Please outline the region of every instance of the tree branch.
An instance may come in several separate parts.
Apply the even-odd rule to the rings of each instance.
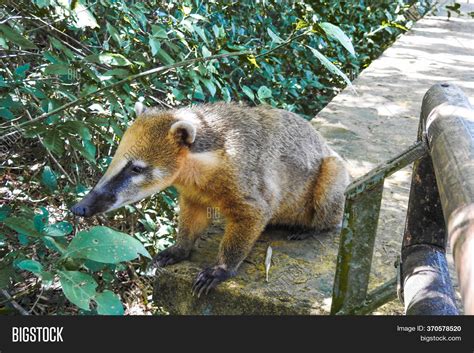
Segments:
[[[180,67],[200,62],[210,61],[211,60],[234,56],[239,56],[253,54],[251,51],[242,51],[238,52],[228,53],[214,55],[207,57],[191,59],[168,65],[157,67],[128,77],[106,86],[102,87],[95,91],[78,98],[75,100],[65,104],[49,112],[43,114],[31,120],[19,124],[15,127],[19,128],[44,119],[50,116],[58,113],[68,108],[75,106],[84,101],[112,88],[150,75]]]
[[[19,305],[7,291],[3,289],[0,290],[0,291],[2,294],[11,304],[20,314],[25,315],[30,315],[23,307]]]
[[[259,58],[259,57],[267,55],[289,44],[295,40],[307,35],[308,33],[309,32],[305,32],[296,36],[290,36],[286,41],[267,51],[259,54],[255,56],[255,58]]]

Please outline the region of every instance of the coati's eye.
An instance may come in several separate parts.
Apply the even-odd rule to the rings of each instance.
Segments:
[[[144,169],[143,167],[137,166],[132,166],[132,169],[131,170],[133,174],[139,174],[143,173]]]

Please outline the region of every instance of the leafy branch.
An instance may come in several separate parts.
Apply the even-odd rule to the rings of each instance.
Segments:
[[[244,55],[254,55],[254,58],[257,58],[265,56],[285,46],[302,37],[306,36],[309,32],[304,32],[304,33],[297,35],[292,34],[287,40],[273,48],[260,54],[256,55],[251,50],[228,53],[218,54],[205,57],[190,59],[175,63],[154,68],[125,78],[116,82],[100,88],[93,92],[87,94],[48,112],[44,113],[37,117],[20,123],[14,127],[17,129],[42,120],[48,117],[56,114],[66,109],[76,106],[82,102],[97,96],[102,93],[122,84],[134,81],[140,78],[146,77],[157,73],[164,72],[180,67],[202,62],[206,62],[211,60]],[[7,136],[14,131],[9,131],[3,136]]]
[[[96,96],[105,91],[107,91],[119,85],[161,72],[165,72],[175,68],[186,66],[191,64],[234,56],[239,56],[252,54],[252,51],[239,51],[241,52],[227,53],[214,55],[207,57],[198,58],[185,60],[177,63],[158,67],[130,76],[111,84],[103,87],[93,92],[87,94],[61,106],[49,112],[43,114],[31,120],[18,124],[17,128],[37,122],[71,107],[75,106],[86,100]]]

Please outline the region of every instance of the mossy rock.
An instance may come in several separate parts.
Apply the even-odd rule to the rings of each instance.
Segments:
[[[249,256],[240,267],[237,276],[221,284],[207,295],[193,296],[191,291],[192,283],[201,269],[212,264],[215,260],[222,234],[208,234],[197,241],[196,248],[189,261],[182,262],[157,271],[154,289],[154,299],[156,303],[171,314],[198,315],[263,315],[328,314],[338,246],[338,232],[328,232],[303,240],[287,240],[292,231],[282,230],[268,230],[262,235]],[[272,264],[269,273],[269,279],[266,283],[265,264],[266,251],[269,245],[273,248]]]

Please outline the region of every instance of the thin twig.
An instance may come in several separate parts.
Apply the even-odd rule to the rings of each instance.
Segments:
[[[93,53],[88,47],[81,42],[72,37],[66,33],[63,32],[58,29],[49,23],[38,17],[33,14],[29,14],[32,16],[36,19],[41,22],[54,31],[64,36],[83,48],[87,50],[89,53]]]
[[[23,307],[19,305],[5,289],[1,289],[0,291],[5,298],[9,300],[12,306],[19,312],[23,315],[27,316],[30,315]]]
[[[23,16],[12,16],[4,20],[0,21],[0,24],[3,24],[13,19],[16,19],[23,18]]]
[[[75,185],[77,183],[75,182],[74,182],[70,176],[58,161],[53,155],[50,150],[45,147],[46,150],[48,154],[54,162],[63,173],[71,184]],[[44,145],[40,136],[38,136],[39,139],[43,146],[45,146]]]
[[[14,54],[2,56],[0,56],[0,59],[11,58],[23,56],[34,55],[38,55],[33,53],[32,54],[26,53],[20,53],[18,54]]]
[[[50,157],[53,161],[63,173],[71,184],[76,184],[72,179],[65,169],[62,166],[59,162],[54,156],[48,148],[44,145],[43,140],[41,136],[37,135],[37,137],[42,146],[44,147]],[[32,118],[33,119],[29,111],[27,109],[26,111],[27,115],[31,122]]]
[[[33,305],[29,311],[29,313],[32,313],[34,309],[38,303],[44,291],[44,288],[42,287],[40,292],[35,301]]]
[[[255,56],[255,58],[259,58],[259,57],[267,55],[289,44],[295,40],[307,35],[308,33],[309,32],[305,32],[296,36],[290,36],[286,41],[267,51],[259,54]]]

